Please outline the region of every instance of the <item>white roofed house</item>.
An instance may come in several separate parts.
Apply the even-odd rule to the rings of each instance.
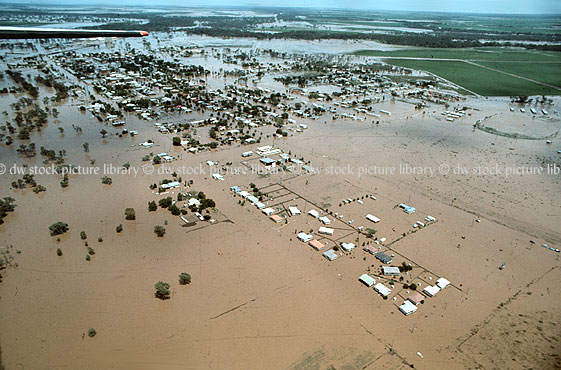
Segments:
[[[313,238],[313,236],[309,234],[303,233],[305,232],[299,232],[297,236],[299,240],[306,243],[312,240]]]
[[[446,288],[450,283],[447,279],[440,277],[436,282],[436,284],[440,290],[442,290]]]
[[[391,292],[391,289],[390,289],[383,284],[382,283],[378,283],[374,286],[374,290],[384,297],[388,296]]]
[[[320,227],[318,231],[318,233],[332,236],[334,233],[334,229],[330,228],[322,227]]]
[[[413,313],[417,311],[417,306],[408,300],[406,300],[399,308],[400,311],[406,316]]]
[[[320,217],[319,216],[319,212],[313,209],[309,211],[308,214],[313,217],[316,218]]]
[[[370,214],[368,214],[366,215],[366,219],[367,219],[375,223],[379,222],[380,220],[379,218]]]
[[[328,217],[324,216],[320,217],[319,218],[319,219],[323,224],[328,225],[331,223],[330,219]]]
[[[329,260],[330,261],[332,261],[338,258],[337,253],[332,249],[329,250],[323,253],[323,256]]]
[[[189,198],[188,205],[189,207],[193,206],[198,207],[200,205],[200,201],[199,200],[195,198],[191,198],[190,200]]]
[[[357,246],[353,243],[349,243],[343,242],[342,241],[341,246],[346,252],[350,251],[356,247]]]
[[[434,297],[439,291],[440,293],[440,289],[439,287],[435,285],[436,286],[428,286],[423,289],[423,293],[427,294],[430,297]]]
[[[368,275],[369,274],[364,274],[359,277],[359,280],[365,284],[366,286],[370,287],[375,284],[375,279]]]
[[[270,208],[264,208],[266,209],[262,209],[262,211],[265,215],[269,216],[275,213],[274,209]]]
[[[400,271],[398,267],[388,266],[384,266],[382,267],[383,273],[383,275],[390,276],[396,276],[400,275]]]
[[[292,216],[299,215],[301,214],[301,212],[297,207],[293,206],[289,206],[289,211]]]

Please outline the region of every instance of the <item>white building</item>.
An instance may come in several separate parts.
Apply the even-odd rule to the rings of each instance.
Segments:
[[[359,277],[359,280],[365,284],[366,286],[370,287],[375,284],[375,279],[368,275],[369,274],[364,274]]]
[[[331,249],[323,253],[323,256],[329,260],[329,261],[333,261],[333,260],[337,259],[338,255],[332,250],[334,249]]]
[[[366,215],[366,219],[367,219],[375,223],[379,222],[380,220],[379,218],[370,214],[368,214]]]
[[[436,282],[436,284],[440,290],[442,290],[446,288],[450,283],[447,279],[440,277]]]
[[[436,286],[428,286],[423,289],[423,293],[427,294],[430,297],[434,297],[440,290],[440,288],[439,287],[435,285]]]
[[[322,227],[320,227],[318,232],[321,234],[329,235],[332,236],[334,232],[334,229],[330,228]]]
[[[329,218],[325,216],[321,216],[323,217],[319,217],[319,219],[322,223],[326,225],[330,225],[331,222]]]
[[[299,215],[301,214],[301,212],[297,207],[293,206],[289,206],[289,211],[292,216]]]
[[[374,286],[374,290],[383,296],[387,296],[391,293],[391,289],[390,289],[383,284],[382,283],[378,283]]]
[[[306,243],[312,240],[313,238],[313,236],[309,234],[303,233],[305,232],[300,232],[297,236],[299,240]]]
[[[315,218],[319,218],[319,212],[315,210],[313,210],[313,209],[309,211],[308,214],[313,217]]]
[[[400,311],[406,316],[413,313],[417,311],[417,306],[408,300],[406,300],[399,308]]]

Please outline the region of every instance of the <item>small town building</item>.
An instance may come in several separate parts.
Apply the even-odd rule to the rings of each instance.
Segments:
[[[331,249],[323,253],[323,256],[329,260],[329,261],[333,261],[333,260],[337,259],[338,256],[333,249]]]
[[[312,240],[313,240],[313,236],[309,234],[303,233],[305,232],[299,232],[297,236],[299,240],[306,243]]]
[[[320,227],[318,232],[321,234],[329,235],[332,236],[334,232],[334,229],[330,228],[322,227]]]
[[[365,284],[366,286],[370,287],[375,284],[375,279],[367,274],[364,274],[359,277],[359,280]]]
[[[367,219],[375,223],[379,222],[380,220],[379,218],[373,215],[369,214],[367,214],[366,216],[366,220]]]
[[[310,240],[308,244],[314,248],[314,249],[319,250],[323,249],[325,246],[324,244],[317,240]]]
[[[390,276],[396,276],[400,275],[400,271],[398,267],[388,266],[384,266],[382,267],[383,273],[383,275]]]
[[[380,253],[376,253],[375,257],[383,263],[388,264],[392,262],[392,258],[386,254],[382,252],[378,252]]]
[[[383,296],[387,296],[391,293],[391,289],[390,289],[383,284],[382,283],[378,283],[374,286],[374,290]]]
[[[406,300],[399,308],[400,311],[406,316],[413,313],[417,311],[417,306],[408,300]]]
[[[440,290],[440,288],[439,287],[435,285],[436,286],[428,286],[423,289],[423,293],[427,294],[430,297],[434,297]]]
[[[274,221],[276,223],[280,223],[282,221],[282,217],[281,217],[277,215],[274,215],[270,216],[270,219]]]

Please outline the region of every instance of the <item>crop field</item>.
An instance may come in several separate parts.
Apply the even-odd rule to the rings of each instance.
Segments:
[[[439,76],[475,93],[486,96],[538,95],[561,95],[561,90],[556,89],[502,73],[494,71],[462,61],[440,61],[405,59],[392,59],[387,62],[396,65],[413,69],[427,71]]]
[[[557,63],[537,62],[530,64],[523,62],[491,62],[477,63],[479,64],[513,74],[538,81],[561,87],[561,59]]]
[[[446,79],[464,88],[484,96],[541,95],[560,95],[561,91],[554,86],[561,88],[561,53],[548,51],[489,48],[466,49],[409,49],[393,51],[360,50],[355,55],[380,57],[390,64],[429,72]],[[552,86],[544,86],[539,82],[547,84]]]
[[[533,50],[517,50],[498,48],[458,48],[428,49],[419,48],[413,49],[390,51],[368,50],[361,50],[354,53],[354,55],[365,56],[394,57],[421,58],[448,59],[479,61],[507,61],[509,62],[520,61],[557,62],[561,62],[561,53],[557,52]]]

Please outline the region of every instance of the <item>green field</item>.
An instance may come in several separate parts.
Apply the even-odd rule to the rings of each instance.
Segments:
[[[561,53],[557,52],[550,52],[535,50],[518,50],[499,48],[490,48],[448,49],[444,48],[442,49],[407,49],[391,51],[365,50],[361,50],[354,53],[354,55],[365,56],[396,57],[438,58],[445,59],[455,59],[479,61],[532,61],[561,62]]]
[[[427,71],[451,81],[460,86],[484,96],[502,96],[525,95],[561,95],[561,91],[518,78],[460,61],[441,61],[419,60],[392,59],[387,61],[388,63],[408,68]]]
[[[489,62],[477,63],[479,64],[527,78],[546,83],[556,86],[561,87],[561,60],[557,63],[536,63],[530,64],[523,62]]]
[[[458,85],[481,95],[492,96],[537,95],[561,95],[561,91],[554,88],[520,78],[484,68],[488,67],[518,76],[561,87],[561,53],[547,51],[499,48],[440,49],[427,49],[417,48],[391,51],[363,50],[354,53],[355,55],[385,57],[384,61],[390,64],[418,70],[427,71],[453,82]],[[470,61],[479,65],[472,64],[465,61]],[[407,58],[422,58],[420,59],[405,59]]]

